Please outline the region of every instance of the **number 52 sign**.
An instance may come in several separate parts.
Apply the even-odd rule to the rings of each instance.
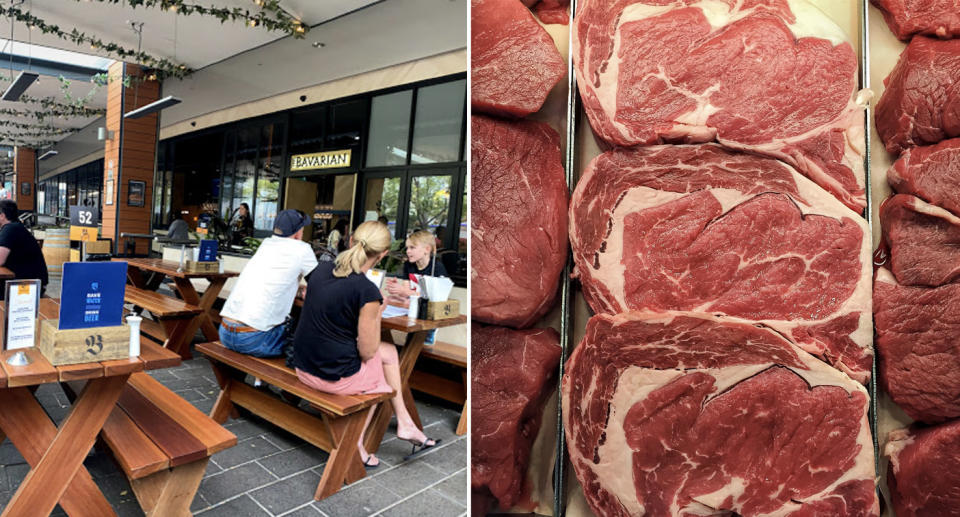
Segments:
[[[78,206],[70,206],[70,218],[71,224],[70,239],[80,241],[96,241],[98,236],[98,211],[96,207]]]

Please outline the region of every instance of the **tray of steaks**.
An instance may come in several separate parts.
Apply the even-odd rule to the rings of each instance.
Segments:
[[[508,121],[557,120],[562,159],[545,159],[538,145],[509,134],[488,140],[483,148],[518,149],[513,156],[477,154],[477,120],[473,120],[473,265],[499,260],[502,265],[473,271],[473,431],[472,444],[472,492],[490,513],[523,512],[562,515],[960,515],[960,500],[960,349],[960,77],[960,0],[855,0],[575,0],[569,26],[569,75],[546,87],[534,78],[552,62],[525,37],[505,44],[502,30],[489,55],[526,61],[525,80],[507,79],[502,62],[480,61],[502,86],[494,98],[547,89],[549,99],[568,94],[568,104],[547,102],[528,114],[478,109]],[[550,29],[564,3],[540,1],[519,12]],[[473,0],[473,113],[477,115],[478,2]],[[564,198],[541,177],[564,175],[570,189],[565,214],[555,208]],[[570,257],[553,247],[557,222],[566,224]],[[557,389],[561,406],[559,431],[549,449],[543,430],[555,429]],[[548,491],[533,490],[552,472],[554,506],[543,503]],[[516,18],[488,22],[520,35]],[[514,296],[537,308],[534,318],[516,306]],[[516,196],[484,201],[483,191]],[[477,228],[483,238],[498,245],[477,248]],[[562,31],[548,31],[565,53]],[[478,280],[489,297],[477,305]],[[483,310],[500,313],[500,321],[487,321]],[[513,216],[532,209],[541,219]],[[488,183],[478,183],[478,158]]]

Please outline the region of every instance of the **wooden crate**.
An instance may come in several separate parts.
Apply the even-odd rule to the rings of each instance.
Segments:
[[[460,304],[458,300],[447,300],[449,301],[437,302],[427,302],[425,314],[421,316],[421,318],[431,320],[438,320],[454,318],[460,316],[459,307]]]
[[[41,352],[51,364],[56,366],[60,365],[84,363],[125,358],[129,356],[130,331],[128,325],[58,330],[58,320],[42,320],[40,326],[39,347]]]
[[[191,273],[218,273],[220,269],[220,265],[219,261],[207,262],[201,262],[186,260],[184,264],[184,271]]]

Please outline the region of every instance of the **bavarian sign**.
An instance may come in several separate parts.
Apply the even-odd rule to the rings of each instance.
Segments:
[[[298,171],[320,169],[349,167],[351,159],[351,150],[342,150],[296,155],[292,156],[291,171]]]

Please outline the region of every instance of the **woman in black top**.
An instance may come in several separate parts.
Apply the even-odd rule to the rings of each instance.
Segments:
[[[241,244],[244,238],[252,237],[254,233],[254,224],[251,218],[248,204],[244,202],[238,207],[233,221],[231,226],[232,232],[232,244]]]
[[[299,380],[313,388],[328,393],[349,395],[354,394],[395,392],[392,403],[398,422],[397,436],[414,444],[414,452],[437,444],[417,428],[404,404],[401,388],[398,354],[395,345],[380,341],[381,316],[385,306],[378,288],[364,274],[389,253],[390,235],[383,223],[372,221],[360,224],[351,238],[351,247],[339,255],[334,263],[321,262],[310,275],[300,321],[294,337],[294,362]],[[369,467],[379,466],[379,460],[364,449],[363,444],[365,433],[373,414],[372,407],[358,445],[362,461]]]

